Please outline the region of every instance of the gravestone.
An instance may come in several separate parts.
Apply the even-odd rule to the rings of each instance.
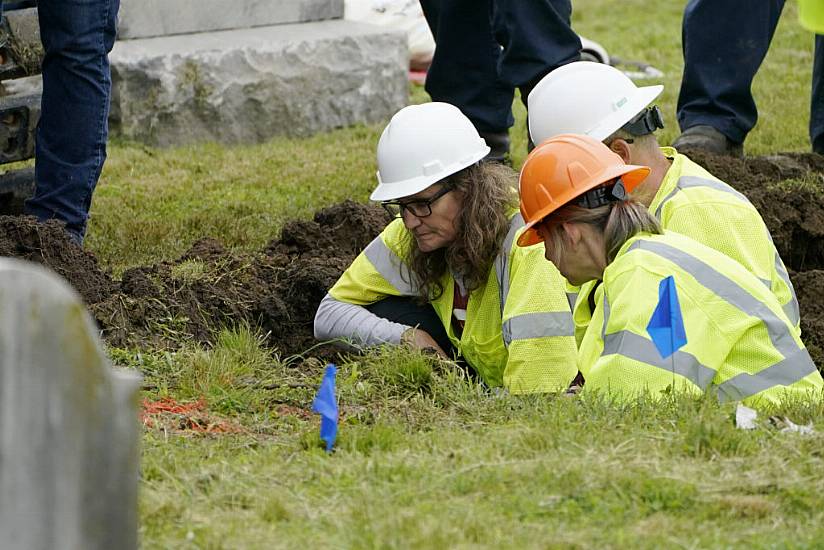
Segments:
[[[118,36],[120,40],[235,29],[341,18],[344,12],[344,0],[133,0],[121,0],[118,25]]]
[[[137,547],[138,426],[137,401],[140,378],[136,373],[114,370],[103,352],[95,326],[77,294],[66,282],[41,266],[4,257],[0,261],[0,539],[1,548],[33,550],[60,549],[78,550],[133,549]]]
[[[155,146],[168,146],[211,141],[227,144],[259,143],[277,136],[301,137],[350,125],[382,123],[406,104],[408,97],[408,50],[406,36],[400,31],[343,20],[344,0],[121,0],[118,39],[110,55],[113,88],[109,123],[113,135]]]

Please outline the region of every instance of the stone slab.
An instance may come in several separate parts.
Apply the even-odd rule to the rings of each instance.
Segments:
[[[131,39],[236,29],[342,18],[344,11],[344,0],[120,0],[118,39]]]
[[[152,145],[163,146],[209,141],[225,143],[258,143],[279,135],[306,136],[317,132],[360,123],[384,122],[408,100],[406,37],[401,33],[365,24],[337,20],[117,42],[111,54],[113,88],[110,127],[113,134]]]
[[[137,498],[139,465],[138,395],[141,378],[133,371],[115,371],[104,353],[96,325],[70,284],[42,266],[4,257],[0,261],[0,432],[0,530],[3,549],[41,549],[130,550],[138,548]]]

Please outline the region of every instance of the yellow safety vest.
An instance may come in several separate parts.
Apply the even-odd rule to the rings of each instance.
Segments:
[[[761,406],[779,403],[783,397],[821,396],[822,379],[799,336],[775,296],[750,272],[724,254],[677,233],[667,232],[663,235],[640,234],[627,241],[604,272],[602,298],[597,304],[579,351],[579,368],[586,379],[585,390],[606,393],[620,400],[630,399],[645,391],[654,396],[670,388],[698,394],[714,390],[721,401],[743,400],[747,404]],[[687,342],[669,358],[662,358],[646,329],[659,300],[658,291],[660,280],[673,275],[677,291]]]
[[[713,176],[699,165],[670,147],[661,147],[663,154],[672,159],[672,163],[648,209],[660,222],[663,229],[683,234],[736,260],[760,280],[776,297],[800,336],[800,312],[798,302],[786,268],[776,249],[771,236],[759,213],[744,195]],[[591,282],[581,286],[574,308],[576,340],[579,344],[591,316],[587,297],[598,282]]]
[[[461,337],[457,337],[452,327],[454,278],[447,274],[442,281],[444,290],[441,296],[431,301],[453,345],[490,387],[503,386],[513,393],[537,393],[564,390],[577,373],[576,364],[577,360],[570,307],[565,294],[565,280],[552,263],[545,260],[542,245],[518,248],[516,240],[524,224],[521,215],[513,215],[509,231],[484,285],[470,293],[467,306],[466,320]],[[371,304],[387,296],[416,296],[408,270],[400,261],[407,256],[403,243],[412,242],[401,220],[395,220],[358,256],[328,293],[337,300],[358,305]]]

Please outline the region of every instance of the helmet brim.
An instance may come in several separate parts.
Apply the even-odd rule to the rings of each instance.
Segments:
[[[607,138],[625,125],[654,101],[662,92],[664,88],[662,84],[638,88],[637,91],[625,106],[600,122],[597,126],[586,132],[589,136],[601,141]]]
[[[600,174],[594,178],[602,182],[608,182],[620,177],[624,184],[627,193],[632,193],[640,183],[644,181],[650,172],[650,167],[635,165],[618,165],[609,167]],[[565,206],[587,191],[599,187],[597,185],[587,189],[583,190],[581,194],[574,197],[564,204],[552,204],[537,212],[535,220],[525,224],[525,228],[517,241],[518,246],[525,247],[540,243],[542,239],[538,234],[535,227],[555,211]]]
[[[405,180],[398,182],[386,183],[380,182],[380,172],[376,173],[379,183],[370,196],[370,200],[380,202],[398,199],[414,195],[420,192],[441,180],[466,168],[486,157],[492,149],[484,144],[473,154],[447,167],[442,171],[432,175],[422,175],[412,180]]]
[[[518,238],[517,243],[519,247],[527,247],[541,243],[543,240],[537,232],[534,226],[544,219],[526,225],[524,230]]]

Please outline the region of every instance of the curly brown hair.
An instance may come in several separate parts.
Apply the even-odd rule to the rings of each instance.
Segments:
[[[486,283],[491,268],[509,229],[511,210],[517,207],[517,174],[511,169],[498,163],[481,162],[470,166],[442,180],[443,185],[452,187],[462,197],[462,207],[459,215],[454,221],[457,231],[456,239],[448,246],[431,252],[422,252],[418,247],[411,233],[407,232],[408,244],[405,248],[409,251],[405,263],[409,268],[411,279],[418,291],[420,300],[424,302],[439,298],[444,292],[443,278],[448,272],[460,276],[468,291],[476,290]]]

